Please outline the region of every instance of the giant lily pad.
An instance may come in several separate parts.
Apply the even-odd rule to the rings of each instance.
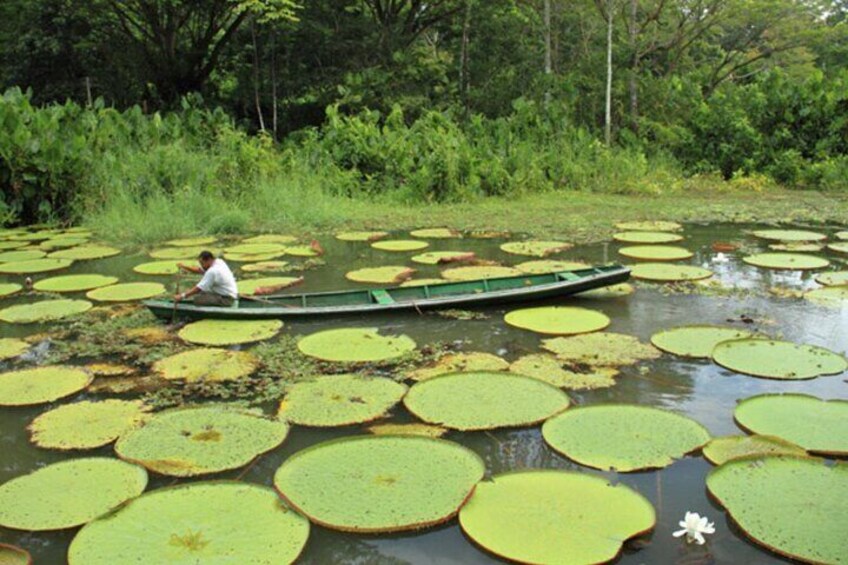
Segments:
[[[818,269],[826,267],[831,263],[828,260],[814,256],[797,253],[784,253],[765,253],[742,257],[745,263],[759,267],[780,270],[809,270]]]
[[[590,290],[581,292],[576,295],[580,298],[587,299],[602,299],[619,298],[631,295],[635,292],[634,286],[628,283],[621,283],[619,284],[611,285]]]
[[[581,464],[599,469],[626,472],[666,467],[686,454],[700,448],[710,440],[710,435],[701,424],[683,416],[660,409],[643,406],[619,404],[609,404],[577,408],[565,412],[547,421],[542,429],[544,439],[554,450]]]
[[[23,241],[0,241],[0,250],[4,251],[22,248],[27,246],[29,242]]]
[[[777,455],[785,455],[806,456],[807,452],[802,448],[792,443],[775,436],[757,435],[750,436],[725,436],[712,439],[703,449],[703,455],[707,460],[716,465],[721,465],[731,460],[738,459],[743,457]]]
[[[80,391],[90,384],[93,376],[78,368],[59,366],[44,366],[35,368],[0,373],[0,406],[19,406],[40,404],[54,401]]]
[[[280,252],[249,254],[232,253],[228,252],[223,256],[230,262],[248,263],[263,262],[275,259],[285,253]]]
[[[44,258],[25,261],[5,263],[0,264],[0,273],[5,274],[32,274],[60,270],[68,267],[72,264],[72,260],[68,259],[48,258]]]
[[[442,427],[428,424],[418,423],[407,423],[401,424],[385,423],[370,425],[366,431],[375,435],[387,435],[391,436],[408,435],[435,438],[439,438],[445,435],[449,431]]]
[[[139,400],[130,401],[110,399],[99,401],[86,401],[61,406],[38,416],[28,427],[31,441],[39,447],[59,450],[92,449],[106,445],[116,440],[119,436],[140,425],[149,418],[147,406]]]
[[[187,342],[202,345],[222,346],[249,343],[269,339],[275,336],[283,326],[282,320],[260,320],[252,321],[207,319],[191,323],[187,325],[179,331],[180,338]]]
[[[581,473],[552,470],[529,470],[498,475],[478,485],[469,501],[460,511],[459,520],[463,531],[479,545],[498,556],[520,563],[554,563],[563,565],[611,562],[620,551],[624,542],[653,528],[657,519],[652,504],[636,491],[622,484],[613,485],[604,478]]]
[[[745,429],[753,433],[776,436],[793,443],[810,452],[843,456],[848,455],[848,401],[840,400],[824,400],[811,396],[799,394],[765,394],[745,399],[737,405],[734,415],[736,422]]]
[[[848,362],[844,357],[824,348],[808,345],[801,345],[784,341],[751,338],[727,341],[717,344],[712,353],[713,361],[722,366],[735,372],[758,377],[786,380],[796,380],[809,379],[824,375],[840,374],[848,368]]]
[[[403,287],[416,287],[433,285],[446,283],[451,282],[443,279],[433,278],[423,278],[421,279],[412,279],[405,281],[398,286]]]
[[[584,269],[591,267],[590,265],[582,262],[550,260],[534,260],[521,263],[514,267],[523,273],[532,274],[541,274],[564,271],[568,271]]]
[[[286,254],[296,257],[317,257],[324,254],[324,250],[317,241],[313,241],[310,245],[306,245],[288,246],[284,249]]]
[[[245,351],[235,351],[213,348],[199,348],[180,353],[161,359],[153,364],[153,370],[167,380],[180,380],[188,382],[205,381],[209,382],[232,381],[248,376],[256,370],[260,362],[252,353]]]
[[[384,266],[386,267],[364,268],[348,272],[345,276],[347,279],[355,282],[375,284],[397,284],[411,277],[415,272],[415,270],[402,266]]]
[[[183,262],[182,260],[163,260],[159,261],[149,262],[137,265],[133,267],[133,271],[137,273],[149,275],[173,275],[180,272],[179,264]]]
[[[230,563],[252,564],[293,563],[306,543],[311,528],[307,520],[281,503],[276,493],[268,487],[243,483],[218,481],[194,483],[156,490],[131,501],[116,512],[87,524],[74,538],[68,551],[68,565],[111,565],[121,563],[219,564]]]
[[[707,477],[707,488],[744,532],[757,543],[781,555],[811,563],[844,563],[846,555],[846,533],[848,529],[848,514],[844,510],[848,504],[848,465],[831,465],[819,459],[787,456],[773,456],[760,459],[747,458],[729,462],[714,469]]]
[[[373,421],[385,415],[406,393],[406,386],[386,378],[369,378],[352,375],[319,376],[315,381],[307,381],[294,384],[288,389],[279,409],[278,417],[293,423],[305,426],[324,427],[342,426]]]
[[[633,231],[645,231],[652,232],[657,231],[661,232],[676,231],[682,229],[682,225],[676,222],[659,220],[647,220],[645,221],[630,221],[617,223],[615,227],[620,230]]]
[[[254,236],[246,239],[241,243],[248,244],[289,244],[295,242],[298,238],[294,236],[285,234],[261,234],[263,235]]]
[[[841,240],[848,241],[848,231],[842,231],[834,233],[834,236],[836,239]]]
[[[197,259],[199,255],[204,249],[200,247],[185,248],[177,247],[170,247],[172,248],[167,248],[152,250],[149,254],[151,258],[162,260],[184,260]]]
[[[848,284],[840,286],[832,286],[809,291],[804,294],[804,298],[810,301],[824,306],[839,307],[848,304]]]
[[[430,239],[441,239],[458,238],[462,236],[458,231],[448,228],[428,228],[424,229],[412,230],[410,233],[411,237]]]
[[[2,252],[0,252],[0,263],[15,262],[27,261],[44,258],[47,254],[45,252],[35,249],[24,249],[22,250],[17,250]]]
[[[15,338],[0,338],[0,360],[8,359],[20,356],[29,349],[30,345],[25,341]]]
[[[303,282],[303,278],[299,277],[263,277],[263,278],[240,280],[237,284],[238,291],[240,295],[249,295],[274,293],[287,288],[294,286]]]
[[[560,360],[573,365],[587,365],[597,367],[614,367],[634,364],[640,361],[658,358],[662,354],[651,345],[640,342],[635,336],[609,332],[600,332],[591,334],[569,337],[562,337],[543,340],[543,348],[555,354]]]
[[[246,243],[225,248],[225,254],[246,255],[271,254],[283,255],[287,249],[284,245],[276,243]]]
[[[327,361],[338,362],[370,362],[386,360],[398,357],[415,349],[416,345],[412,339],[405,335],[381,335],[376,328],[345,328],[341,329],[327,330],[311,334],[301,339],[298,343],[299,350],[306,355]]]
[[[815,280],[820,284],[828,286],[835,286],[848,285],[848,270],[844,270],[840,271],[835,271],[818,274]]]
[[[834,251],[840,253],[848,254],[848,241],[843,243],[834,243],[827,246],[828,250]]]
[[[797,242],[820,241],[826,239],[826,235],[821,233],[803,230],[785,230],[774,229],[770,230],[762,230],[754,231],[753,235],[759,238],[773,241],[790,242]]]
[[[346,232],[341,232],[336,234],[335,238],[342,241],[355,242],[373,242],[388,236],[390,233],[383,231],[350,231]]]
[[[684,326],[658,332],[651,337],[652,344],[661,350],[679,356],[697,358],[710,358],[716,345],[724,341],[753,337],[750,331],[735,328],[709,325],[695,325],[693,326]]]
[[[504,320],[508,325],[548,335],[569,335],[599,331],[607,327],[611,321],[604,313],[588,309],[573,307],[536,307],[510,311],[505,315]]]
[[[768,245],[769,249],[776,251],[797,252],[803,253],[810,252],[819,252],[824,248],[824,244],[816,243],[793,242],[789,243],[778,243]]]
[[[652,261],[675,261],[688,259],[694,256],[692,252],[682,247],[661,245],[639,245],[637,246],[629,246],[620,248],[618,252],[623,256],[639,260]]]
[[[218,240],[213,236],[198,236],[200,237],[185,238],[169,240],[164,243],[167,245],[177,247],[196,247],[209,245],[214,243]]]
[[[30,323],[54,321],[85,312],[92,307],[92,303],[85,300],[58,299],[60,300],[47,300],[29,304],[20,304],[0,310],[0,320],[11,323]]]
[[[119,279],[117,277],[94,274],[82,274],[78,275],[70,275],[53,277],[41,280],[35,283],[34,288],[39,291],[60,293],[65,292],[78,292],[90,290],[110,285],[117,283]]]
[[[643,263],[635,265],[631,268],[631,275],[637,279],[660,282],[677,282],[699,280],[711,277],[714,273],[708,269],[700,267],[687,265],[675,265],[663,263],[655,263]]]
[[[438,376],[415,384],[404,398],[404,404],[410,412],[425,422],[463,431],[534,425],[568,408],[570,401],[568,396],[557,388],[534,378],[502,372],[468,372]]]
[[[558,241],[528,240],[530,241],[512,242],[508,242],[501,245],[500,249],[506,253],[529,256],[542,257],[561,252],[571,248],[574,244]]]
[[[207,406],[195,408],[179,408],[157,413],[143,426],[122,435],[115,444],[115,450],[120,458],[142,465],[153,471],[167,475],[185,477],[219,472],[244,466],[257,456],[281,445],[288,433],[288,425],[276,419],[267,418],[256,412],[218,406]]]
[[[423,437],[361,436],[325,442],[298,452],[287,459],[275,474],[274,484],[285,499],[314,522],[333,529],[358,532],[386,532],[418,529],[445,522],[455,515],[485,472],[484,463],[475,453],[455,443]]]
[[[0,298],[4,297],[9,296],[18,292],[22,289],[22,285],[15,283],[0,283]]]
[[[39,244],[39,248],[50,251],[58,249],[62,249],[79,246],[87,245],[89,241],[88,237],[59,236],[42,242]]]
[[[33,563],[30,553],[24,549],[16,546],[0,543],[0,565],[32,565]]]
[[[614,377],[620,372],[616,369],[609,367],[590,367],[581,372],[565,368],[562,361],[551,355],[541,354],[532,354],[521,357],[510,365],[509,370],[513,373],[519,374],[538,379],[557,387],[572,390],[588,390],[611,387],[616,383]]]
[[[683,240],[683,236],[677,234],[665,232],[643,231],[628,231],[626,232],[620,232],[613,235],[615,241],[627,243],[650,244],[663,244],[677,242]]]
[[[428,252],[413,256],[411,260],[416,263],[432,265],[469,261],[475,259],[475,253],[471,252],[451,251],[435,251],[433,252]]]
[[[442,271],[442,275],[446,280],[453,281],[464,281],[495,278],[519,276],[525,273],[515,268],[503,266],[491,265],[483,265],[479,266],[467,266],[450,268]]]
[[[142,493],[147,486],[147,474],[143,468],[111,458],[79,458],[52,464],[11,480],[0,486],[0,526],[27,531],[43,531],[67,529],[84,524]]]
[[[57,251],[50,253],[49,257],[55,259],[78,260],[87,260],[104,258],[114,256],[120,254],[122,250],[112,247],[91,245],[89,246],[81,246]]]
[[[289,262],[285,261],[259,261],[261,262],[252,263],[241,266],[241,270],[245,272],[280,272],[285,270],[289,266]]]
[[[162,294],[166,292],[165,286],[160,283],[146,282],[139,283],[124,283],[107,286],[87,292],[86,297],[92,300],[107,302],[125,302],[141,300],[153,297]]]
[[[371,244],[371,247],[379,250],[395,252],[404,252],[420,250],[428,247],[429,243],[417,240],[383,240],[381,241],[376,241]]]
[[[459,372],[481,372],[504,371],[509,369],[509,363],[500,357],[489,353],[477,352],[461,352],[444,355],[432,364],[413,370],[408,374],[407,378],[418,381],[426,380],[440,375]]]

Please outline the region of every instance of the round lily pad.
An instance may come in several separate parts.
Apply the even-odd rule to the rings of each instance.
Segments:
[[[92,449],[106,445],[116,440],[119,436],[147,421],[149,408],[141,401],[130,401],[110,399],[98,401],[85,401],[61,406],[40,415],[28,426],[31,441],[36,445],[43,448],[63,450]]]
[[[743,261],[748,264],[759,267],[780,270],[810,270],[824,268],[831,264],[828,260],[814,256],[796,253],[764,253],[743,257]]]
[[[663,263],[655,263],[643,263],[635,265],[631,268],[631,275],[637,279],[660,282],[674,282],[691,281],[705,279],[712,276],[713,272],[705,268],[687,265],[675,265]]]
[[[848,465],[831,465],[820,459],[785,456],[773,456],[760,459],[745,458],[729,462],[712,470],[707,478],[707,489],[729,513],[745,534],[757,543],[781,555],[811,563],[843,563],[846,555],[845,533],[848,529],[848,513],[843,511],[848,503]]]
[[[283,244],[275,243],[244,243],[225,248],[224,252],[228,254],[247,255],[270,254],[277,254],[281,255],[285,253],[286,248]]]
[[[294,236],[285,234],[263,234],[244,239],[241,243],[248,244],[289,244],[295,242],[298,238]]]
[[[572,390],[591,390],[613,386],[616,382],[614,377],[620,372],[616,369],[609,367],[589,367],[579,372],[563,366],[563,362],[551,355],[543,354],[532,354],[521,357],[510,365],[509,370],[513,373],[538,379],[557,387]]]
[[[232,262],[247,263],[263,262],[275,259],[280,256],[286,254],[281,252],[249,254],[233,253],[228,252],[223,255],[227,260]]]
[[[210,236],[201,236],[197,237],[176,239],[170,240],[165,242],[166,245],[177,247],[198,247],[212,244],[216,242],[217,238]]]
[[[48,258],[37,259],[25,261],[4,263],[0,264],[0,274],[32,274],[60,270],[68,267],[72,264],[72,260],[68,259]]]
[[[22,285],[15,283],[0,283],[0,298],[12,295],[18,292],[22,289]]]
[[[570,404],[569,397],[559,389],[537,379],[503,372],[467,372],[438,376],[415,384],[404,398],[404,404],[410,412],[425,422],[463,431],[490,429],[505,427],[531,426],[565,410]]]
[[[607,327],[612,321],[603,313],[589,309],[574,307],[535,307],[511,311],[505,315],[504,320],[508,325],[548,335],[569,335],[599,331]]]
[[[278,417],[293,423],[304,426],[323,427],[343,426],[372,421],[384,416],[406,393],[406,386],[386,378],[374,378],[351,375],[320,376],[313,381],[298,382],[289,388],[279,407]]]
[[[491,265],[482,265],[480,266],[473,266],[455,267],[442,271],[442,277],[449,281],[464,281],[495,278],[520,276],[526,274],[516,268],[503,266]]]
[[[90,242],[88,237],[79,237],[71,235],[63,235],[41,242],[39,245],[40,248],[46,250],[52,250],[61,249],[79,246],[88,245]]]
[[[485,472],[484,463],[475,453],[457,444],[443,440],[411,436],[360,436],[325,442],[298,452],[288,458],[275,474],[274,485],[289,503],[316,523],[337,530],[359,532],[389,532],[419,529],[445,522],[454,516]]]
[[[80,246],[68,249],[64,249],[50,253],[49,257],[56,259],[79,260],[87,260],[104,258],[114,256],[120,254],[122,250],[112,247],[91,245],[89,246]]]
[[[141,300],[153,297],[162,294],[166,292],[165,286],[160,283],[147,282],[145,283],[121,283],[92,290],[86,293],[86,297],[92,300],[107,302],[124,302]]]
[[[661,352],[651,345],[643,343],[633,336],[610,332],[600,332],[568,337],[561,337],[543,340],[542,347],[556,355],[558,359],[574,366],[613,367],[631,365],[641,361],[655,359],[661,356]]]
[[[0,564],[5,565],[32,565],[33,563],[31,555],[29,552],[22,548],[12,545],[0,543]]]
[[[639,245],[635,246],[622,247],[617,252],[623,256],[639,260],[652,261],[675,261],[688,259],[694,256],[692,252],[684,248],[675,246],[657,245]]]
[[[514,267],[523,273],[532,274],[539,274],[585,269],[591,266],[583,262],[548,260],[534,260],[521,263]]]
[[[712,439],[703,449],[703,455],[707,460],[716,465],[721,465],[731,460],[743,457],[775,455],[785,455],[806,456],[807,452],[802,448],[792,443],[775,436],[757,435],[750,436],[725,436]]]
[[[808,345],[801,345],[784,341],[750,338],[726,341],[720,343],[713,349],[712,356],[714,362],[735,372],[758,377],[785,380],[796,380],[809,379],[824,375],[840,374],[848,368],[848,362],[844,357],[824,348]]]
[[[617,223],[615,227],[620,230],[631,231],[645,231],[652,232],[656,231],[661,232],[676,231],[681,230],[683,226],[677,222],[658,220],[647,220],[645,221],[630,221]]]
[[[848,241],[848,231],[841,231],[834,234],[834,237],[839,240],[843,240]]]
[[[461,237],[461,234],[456,230],[448,228],[428,228],[424,229],[412,230],[410,233],[411,237],[430,239],[445,239]]]
[[[265,340],[274,337],[283,326],[283,322],[278,320],[259,320],[255,321],[206,319],[191,323],[187,325],[179,331],[179,337],[187,342],[202,345],[222,346],[249,343]]]
[[[634,293],[636,289],[630,283],[621,283],[619,284],[611,285],[590,290],[582,292],[577,294],[578,297],[586,299],[603,299],[618,298],[628,296]]]
[[[475,259],[475,253],[471,252],[451,251],[434,251],[413,256],[411,260],[416,263],[432,265],[469,261]]]
[[[281,445],[288,433],[288,425],[278,420],[265,417],[257,412],[213,405],[194,408],[177,408],[155,414],[144,426],[132,430],[119,437],[114,450],[121,458],[141,465],[160,474],[184,477],[214,473],[244,466],[257,456]]]
[[[677,242],[684,239],[682,235],[665,232],[640,231],[629,231],[625,232],[620,232],[613,235],[615,241],[627,243],[650,244],[661,244]]]
[[[143,468],[111,458],[78,458],[52,464],[11,480],[0,486],[0,526],[14,529],[32,531],[45,531],[66,529],[84,524],[141,494],[147,486],[147,474]]]
[[[199,255],[204,249],[200,247],[185,248],[177,247],[166,248],[153,250],[149,253],[150,257],[159,260],[184,260],[197,259]]]
[[[810,301],[824,306],[839,307],[848,304],[848,284],[840,286],[832,286],[809,291],[804,294],[804,298]]]
[[[794,242],[820,241],[827,238],[826,234],[804,230],[783,230],[776,229],[772,230],[758,230],[753,232],[754,236],[759,238],[773,241]]]
[[[121,563],[193,563],[216,564],[231,563],[254,564],[291,563],[295,561],[305,545],[310,531],[309,521],[285,506],[273,490],[264,486],[234,482],[215,481],[187,484],[155,490],[129,502],[116,512],[87,524],[74,538],[68,551],[68,565],[111,565]],[[249,526],[249,535],[243,529]]]
[[[828,286],[835,286],[848,285],[848,270],[844,270],[840,271],[834,271],[818,274],[815,280],[820,284]]]
[[[542,429],[544,439],[554,450],[579,463],[594,468],[627,472],[666,467],[684,455],[700,448],[710,440],[710,435],[701,424],[681,415],[651,407],[621,404],[606,404],[571,409],[545,422]]]
[[[403,287],[416,287],[434,285],[439,284],[443,284],[449,282],[451,282],[444,279],[432,278],[424,278],[420,279],[411,279],[405,281],[398,286]]]
[[[20,406],[40,404],[54,401],[80,391],[87,387],[92,382],[92,376],[79,368],[60,366],[43,366],[35,368],[0,373],[0,406]]]
[[[769,249],[776,251],[799,252],[803,253],[806,252],[819,252],[824,248],[824,244],[814,243],[793,242],[789,243],[785,243],[769,244]]]
[[[651,337],[651,341],[654,346],[665,352],[684,357],[701,358],[710,358],[716,345],[724,341],[753,337],[752,332],[735,328],[709,325],[696,325],[692,326],[684,326],[658,332]]]
[[[78,275],[70,275],[53,277],[41,280],[35,283],[34,288],[39,291],[60,293],[65,292],[78,292],[90,290],[110,285],[117,283],[119,279],[117,277],[94,274],[82,274]]]
[[[520,563],[555,563],[564,565],[609,562],[617,556],[625,541],[653,529],[657,516],[651,503],[636,491],[622,484],[613,485],[604,478],[583,473],[552,470],[530,470],[501,474],[479,484],[468,502],[459,513],[460,528],[475,542],[495,555]]]
[[[395,423],[384,423],[382,424],[375,424],[368,427],[367,431],[375,435],[387,435],[391,436],[408,435],[435,438],[439,438],[445,435],[449,431],[445,428],[429,424],[417,423],[393,424]]]
[[[426,380],[439,375],[460,372],[481,372],[504,371],[509,369],[509,363],[499,356],[482,352],[461,352],[444,355],[434,363],[414,370],[407,374],[407,378],[418,381]]]
[[[395,252],[403,252],[420,250],[428,247],[429,243],[417,240],[384,240],[371,243],[371,247],[379,250]]]
[[[0,320],[11,323],[30,323],[54,321],[85,312],[92,307],[92,303],[84,300],[57,299],[59,300],[47,300],[29,304],[20,304],[0,310]]]
[[[0,338],[0,360],[4,360],[20,356],[28,350],[31,346],[26,342],[16,338]]]
[[[416,270],[401,266],[384,266],[386,267],[368,268],[360,269],[348,272],[345,276],[347,279],[355,282],[375,284],[385,284],[390,285],[402,282],[412,276]]]
[[[148,262],[137,265],[133,267],[133,271],[140,274],[153,275],[173,275],[180,272],[179,264],[183,262],[183,260],[159,260],[161,261]]]
[[[342,241],[357,242],[372,242],[387,237],[390,233],[383,231],[350,231],[346,232],[341,232],[336,234],[335,238]]]
[[[513,242],[508,242],[501,245],[500,249],[506,253],[529,256],[542,257],[561,252],[571,248],[574,244],[558,241],[530,240],[529,241]]]
[[[309,245],[288,246],[284,249],[286,254],[296,257],[316,257],[322,255],[324,252],[318,242],[314,242]]]
[[[0,250],[4,251],[8,250],[17,249],[24,247],[30,244],[25,241],[0,241]]]
[[[259,261],[261,262],[252,263],[241,266],[241,270],[245,272],[277,272],[285,270],[289,266],[289,262],[285,261]]]
[[[309,356],[326,361],[339,362],[373,362],[396,358],[415,349],[416,343],[406,335],[381,335],[376,328],[345,328],[317,332],[302,338],[298,343],[298,349],[303,353]]]
[[[153,370],[167,380],[180,380],[188,382],[204,381],[209,382],[231,381],[246,377],[258,369],[259,361],[252,353],[245,351],[235,351],[213,348],[200,348],[183,352],[161,359],[153,364]]]
[[[264,277],[263,278],[240,280],[237,284],[238,291],[240,295],[268,294],[270,292],[276,292],[296,285],[304,281],[302,277]]]
[[[777,436],[813,453],[843,456],[848,455],[848,400],[823,400],[813,396],[798,394],[765,394],[745,399],[737,405],[734,415],[736,422],[746,430],[757,434]]]
[[[828,250],[834,251],[840,253],[848,254],[848,242],[843,243],[834,243],[827,246]]]
[[[23,250],[17,250],[2,252],[0,252],[0,262],[4,263],[9,262],[15,262],[26,261],[43,258],[47,255],[45,252],[35,249],[25,249]]]

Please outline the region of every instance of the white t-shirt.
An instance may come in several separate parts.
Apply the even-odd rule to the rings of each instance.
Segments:
[[[226,263],[221,259],[215,259],[211,267],[205,271],[202,279],[197,285],[203,292],[211,292],[216,294],[233,298],[237,298],[238,294],[238,290],[235,278],[232,272]]]

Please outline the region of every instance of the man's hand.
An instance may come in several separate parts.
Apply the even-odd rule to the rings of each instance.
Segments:
[[[173,300],[176,302],[180,302],[182,299],[183,301],[184,296],[182,293],[178,293],[174,295]]]

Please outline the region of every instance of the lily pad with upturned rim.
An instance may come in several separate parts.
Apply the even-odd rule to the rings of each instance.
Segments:
[[[417,240],[381,240],[371,243],[372,248],[385,251],[396,252],[405,252],[421,250],[430,246],[428,242]]]
[[[174,275],[180,272],[180,268],[179,265],[185,261],[183,260],[159,260],[161,261],[148,262],[137,265],[133,267],[133,271],[140,274],[165,276],[170,275]]]
[[[791,242],[789,243],[781,243],[771,244],[768,246],[770,250],[786,252],[798,252],[802,253],[809,252],[818,252],[824,249],[824,245],[817,243]]]
[[[200,237],[183,238],[166,241],[164,244],[175,247],[200,247],[213,244],[217,241],[217,238],[213,236],[198,236]]]
[[[136,400],[129,401],[125,400],[108,399],[97,401],[84,401],[72,404],[63,405],[39,415],[27,428],[30,434],[30,441],[40,448],[63,450],[77,450],[92,449],[112,443],[121,435],[142,424],[150,417],[148,413],[149,409],[143,402]]]
[[[65,292],[81,292],[111,285],[117,283],[119,279],[116,277],[97,274],[79,274],[77,275],[70,275],[53,277],[41,280],[34,284],[34,288],[39,291],[60,293]]]
[[[0,406],[24,406],[48,403],[81,391],[91,383],[93,377],[88,373],[78,368],[66,366],[43,366],[34,368],[25,369],[0,373]]]
[[[231,381],[243,378],[254,372],[259,367],[259,360],[250,351],[235,351],[213,348],[199,348],[179,353],[156,361],[153,365],[153,370],[167,380],[179,380],[187,382],[195,382],[199,381],[214,382]]]
[[[507,277],[520,276],[526,274],[516,268],[496,265],[483,265],[479,266],[471,266],[455,267],[444,270],[441,274],[444,279],[452,282]]]
[[[471,252],[453,251],[435,251],[433,252],[426,252],[412,257],[411,260],[416,263],[423,264],[434,265],[475,260],[475,253]]]
[[[405,335],[381,335],[376,328],[342,328],[321,331],[305,336],[298,341],[298,349],[304,354],[321,360],[333,362],[373,362],[386,360],[398,357],[415,349],[416,343],[409,337]]]
[[[532,274],[543,274],[555,272],[568,271],[590,268],[592,266],[584,262],[569,261],[547,260],[535,260],[528,261],[515,265],[515,268],[523,273]]]
[[[831,263],[826,259],[806,254],[778,252],[779,253],[764,253],[743,257],[743,261],[748,264],[759,267],[777,270],[813,270],[827,267]]]
[[[0,298],[6,297],[14,294],[18,292],[22,289],[22,285],[15,283],[0,283]]]
[[[829,286],[824,288],[816,289],[809,291],[804,294],[805,299],[820,305],[834,307],[841,307],[848,304],[848,284],[838,286]]]
[[[284,289],[297,285],[303,282],[303,277],[264,277],[255,279],[243,279],[238,281],[237,286],[240,295],[253,295],[260,291],[265,291],[265,295],[269,291],[277,292]]]
[[[390,233],[383,231],[349,231],[347,232],[340,232],[335,235],[337,240],[350,242],[373,242],[388,236]]]
[[[272,253],[248,254],[229,253],[230,252],[224,254],[224,258],[228,261],[236,263],[251,263],[264,262],[276,259],[285,254],[280,252]]]
[[[20,339],[14,338],[0,338],[0,360],[4,360],[14,358],[19,356],[26,352],[30,348],[30,344]]]
[[[827,246],[828,250],[834,251],[839,253],[848,254],[848,241],[843,243],[834,243]]]
[[[226,320],[206,319],[188,324],[179,331],[179,337],[187,342],[202,345],[222,346],[227,345],[233,345],[256,342],[272,338],[278,333],[283,326],[283,322],[278,320],[258,320],[254,321],[242,320]]]
[[[286,254],[296,257],[307,257],[305,258],[317,257],[325,253],[317,241],[316,241],[309,245],[288,246],[284,249]]]
[[[443,239],[458,238],[462,236],[458,231],[450,228],[426,228],[424,229],[419,229],[411,231],[410,234],[412,237],[428,239]]]
[[[285,261],[260,261],[260,262],[245,264],[240,267],[243,272],[277,272],[285,270],[289,266],[289,262]]]
[[[394,285],[404,281],[413,276],[416,270],[402,266],[383,266],[385,267],[367,268],[359,269],[346,273],[345,278],[355,282],[370,284],[379,284]]]
[[[23,249],[19,250],[0,252],[0,263],[16,262],[27,261],[44,258],[47,254],[41,250],[33,249]]]
[[[39,244],[39,248],[46,251],[51,251],[55,250],[87,245],[90,243],[89,239],[85,237],[58,236],[60,237],[53,238],[43,241]]]
[[[368,432],[375,435],[402,436],[408,435],[435,438],[440,438],[450,431],[442,427],[429,424],[419,423],[404,423],[400,424],[392,423],[373,424],[366,428]]]
[[[840,271],[835,271],[818,274],[815,280],[820,284],[828,286],[835,286],[848,285],[848,270],[844,270]]]
[[[0,565],[32,565],[33,563],[31,555],[28,551],[20,547],[8,544],[0,543]]]
[[[294,236],[286,234],[261,234],[263,235],[254,236],[243,240],[242,244],[265,244],[269,243],[274,244],[287,244],[294,243],[298,238]]]
[[[224,249],[225,254],[244,255],[275,254],[281,255],[285,253],[286,249],[285,245],[277,243],[243,243],[228,247]]]
[[[74,260],[89,260],[105,258],[115,256],[121,253],[121,250],[113,247],[105,246],[90,245],[88,246],[81,246],[55,251],[49,254],[48,258]]]
[[[583,373],[563,367],[563,362],[552,355],[546,354],[530,354],[522,357],[513,362],[509,367],[510,372],[538,379],[557,387],[572,390],[591,390],[610,387],[616,384],[615,377],[620,373],[617,369],[610,367],[588,367]]]
[[[682,235],[666,232],[644,231],[629,231],[625,232],[620,232],[613,235],[615,241],[626,243],[649,244],[662,244],[678,242],[684,239]]]
[[[708,269],[700,267],[688,265],[677,265],[665,263],[652,263],[643,263],[632,266],[631,271],[631,275],[635,278],[649,281],[662,282],[678,282],[699,280],[708,278],[712,276],[713,272]]]
[[[615,227],[620,230],[629,231],[669,232],[681,230],[683,226],[677,222],[660,220],[643,220],[641,221],[628,221],[615,224]]]
[[[529,241],[510,242],[505,243],[500,246],[501,250],[507,253],[521,255],[539,257],[544,257],[567,250],[573,247],[573,244],[559,241],[533,240],[527,240]]]
[[[27,304],[20,304],[0,310],[0,321],[23,324],[55,321],[85,312],[93,307],[91,302],[84,300],[59,299],[55,300],[48,300]]]
[[[274,475],[274,484],[285,500],[316,523],[337,530],[364,533],[393,532],[419,529],[446,522],[455,515],[484,474],[486,465],[475,453],[457,444],[443,440],[412,436],[373,436],[369,435],[328,441],[300,451],[287,459]]]
[[[826,234],[804,230],[790,230],[772,229],[770,230],[759,230],[752,232],[754,236],[758,238],[772,241],[791,242],[799,242],[820,241],[827,238]]]
[[[721,465],[731,460],[744,457],[778,455],[785,455],[806,456],[807,452],[803,448],[776,436],[756,435],[749,436],[725,436],[712,439],[703,449],[703,455],[707,460],[716,465]]]
[[[172,247],[170,248],[156,249],[149,252],[149,257],[160,260],[183,260],[197,259],[199,255],[204,249],[200,247],[188,248]]]
[[[721,342],[712,350],[712,358],[717,364],[734,372],[757,377],[785,380],[798,380],[809,379],[824,375],[832,375],[841,373],[848,369],[848,359],[822,347],[798,344],[784,341],[749,338]]]
[[[660,351],[651,345],[642,342],[634,336],[611,332],[599,332],[583,335],[561,337],[543,340],[542,347],[546,350],[556,355],[559,360],[578,366],[583,365],[594,367],[617,367],[635,364],[641,361],[656,359],[661,355]]]
[[[418,368],[408,373],[406,377],[411,380],[420,381],[426,380],[440,375],[459,372],[482,372],[505,371],[509,369],[509,363],[499,356],[489,353],[469,351],[465,352],[449,353],[441,357],[435,362],[423,367]]]
[[[128,302],[141,300],[151,298],[167,292],[165,286],[160,283],[148,282],[138,282],[136,283],[126,283],[116,284],[95,289],[86,293],[86,297],[92,300],[104,302]]]
[[[547,335],[570,335],[600,331],[610,325],[611,321],[604,313],[593,310],[576,307],[554,307],[538,307],[513,310],[504,316],[505,323],[511,326]]]
[[[694,256],[694,253],[682,247],[662,245],[638,245],[619,248],[618,253],[626,257],[639,260],[650,261],[676,261],[688,259]]]
[[[4,241],[0,240],[0,250],[5,251],[22,248],[22,247],[26,247],[29,243],[25,241]]]
[[[444,279],[432,278],[424,278],[420,279],[413,279],[407,280],[403,282],[398,286],[402,287],[416,287],[432,285],[443,284],[450,282]]]
[[[723,326],[707,325],[694,325],[673,328],[655,333],[651,338],[652,344],[660,350],[682,357],[701,358],[710,358],[716,345],[724,341],[753,337],[753,333],[746,330]]]
[[[74,262],[69,259],[49,258],[36,259],[27,261],[4,263],[0,264],[0,274],[31,274],[54,271],[64,269],[70,266]]]

